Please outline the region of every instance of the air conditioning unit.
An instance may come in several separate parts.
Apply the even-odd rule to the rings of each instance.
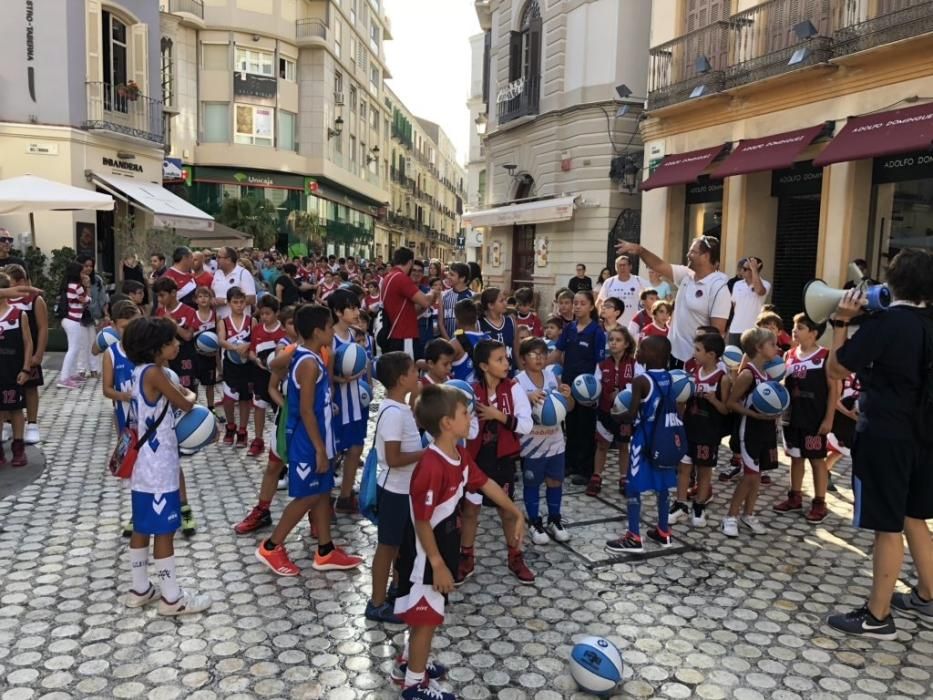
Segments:
[[[339,106],[343,106],[345,102],[344,93],[335,93],[334,98],[335,105]]]

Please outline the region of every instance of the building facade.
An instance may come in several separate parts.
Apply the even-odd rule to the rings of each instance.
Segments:
[[[488,33],[481,33],[470,37],[471,69],[469,94],[467,105],[470,115],[469,148],[466,167],[466,210],[472,212],[487,208],[486,187],[486,172],[485,149],[483,141],[487,124],[486,109],[485,86],[489,73],[485,70],[486,62]],[[464,238],[466,258],[470,261],[479,262],[481,258],[483,235],[482,229],[464,228]]]
[[[28,217],[0,216],[0,224],[21,237],[20,247],[31,243],[47,252],[65,246],[96,256],[99,269],[112,274],[128,238],[143,240],[151,228],[183,228],[194,233],[208,232],[214,227],[211,218],[162,188],[164,121],[160,91],[160,21],[158,4],[144,0],[83,0],[68,3],[19,3],[0,28],[0,51],[4,75],[0,95],[0,179],[28,173],[62,183],[112,194],[117,203],[113,212],[56,212],[35,214],[35,239],[30,241]]]
[[[889,259],[900,247],[933,245],[933,101],[933,2],[922,0],[654,0],[652,18],[648,104],[650,116],[643,124],[645,149],[641,243],[675,261],[681,260],[692,237],[705,234],[722,238],[723,269],[730,272],[742,256],[755,255],[765,260],[764,277],[773,280],[773,301],[786,318],[802,309],[801,289],[814,276],[840,287],[848,277],[851,260],[867,259],[871,276],[879,280]]]
[[[163,88],[169,113],[169,155],[178,172],[174,189],[208,212],[219,212],[226,198],[263,198],[273,203],[280,220],[279,247],[302,255],[309,245],[338,255],[387,256],[400,241],[410,240],[409,233],[429,233],[401,223],[393,205],[393,151],[398,151],[397,122],[400,104],[385,82],[392,77],[385,59],[384,41],[392,39],[391,25],[380,0],[206,0],[161,0],[163,15],[162,57]],[[320,229],[313,239],[296,226],[300,213],[312,214]]]
[[[651,4],[640,0],[484,0],[476,3],[480,26],[484,30],[482,76],[478,79],[485,109],[484,168],[474,167],[477,193],[485,191],[484,202],[464,215],[464,227],[481,232],[484,244],[481,264],[487,283],[511,289],[531,285],[548,304],[554,290],[566,284],[580,261],[594,278],[611,258],[614,241],[638,235],[640,200],[635,184],[614,175],[622,171],[621,165],[642,150],[637,128],[646,89],[648,38]]]

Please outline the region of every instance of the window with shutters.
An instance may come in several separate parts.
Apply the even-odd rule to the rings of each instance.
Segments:
[[[167,37],[162,37],[160,43],[161,79],[162,102],[167,106],[174,105],[174,73],[173,42],[171,38]]]
[[[686,13],[685,19],[686,23],[686,33],[702,28],[714,22],[722,20],[729,14],[727,6],[731,0],[687,0]]]
[[[528,0],[523,8],[518,31],[513,31],[510,36],[509,69],[509,83],[497,94],[497,101],[500,121],[505,122],[526,115],[537,114],[540,88],[542,39],[543,29],[538,0]]]
[[[101,13],[102,23],[102,51],[104,95],[104,106],[107,111],[117,111],[125,113],[128,111],[128,101],[124,93],[128,82],[128,37],[127,24],[105,10]]]

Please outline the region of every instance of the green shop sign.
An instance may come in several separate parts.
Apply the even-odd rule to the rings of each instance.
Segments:
[[[305,178],[301,175],[264,171],[240,170],[236,169],[204,166],[196,166],[194,170],[193,181],[202,182],[295,190],[305,191]]]

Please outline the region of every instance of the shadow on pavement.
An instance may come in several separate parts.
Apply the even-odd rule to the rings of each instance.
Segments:
[[[26,446],[28,465],[21,467],[12,467],[9,463],[11,456],[8,442],[4,447],[7,463],[0,466],[0,499],[6,498],[19,492],[39,477],[46,467],[46,459],[41,449],[36,445]]]

